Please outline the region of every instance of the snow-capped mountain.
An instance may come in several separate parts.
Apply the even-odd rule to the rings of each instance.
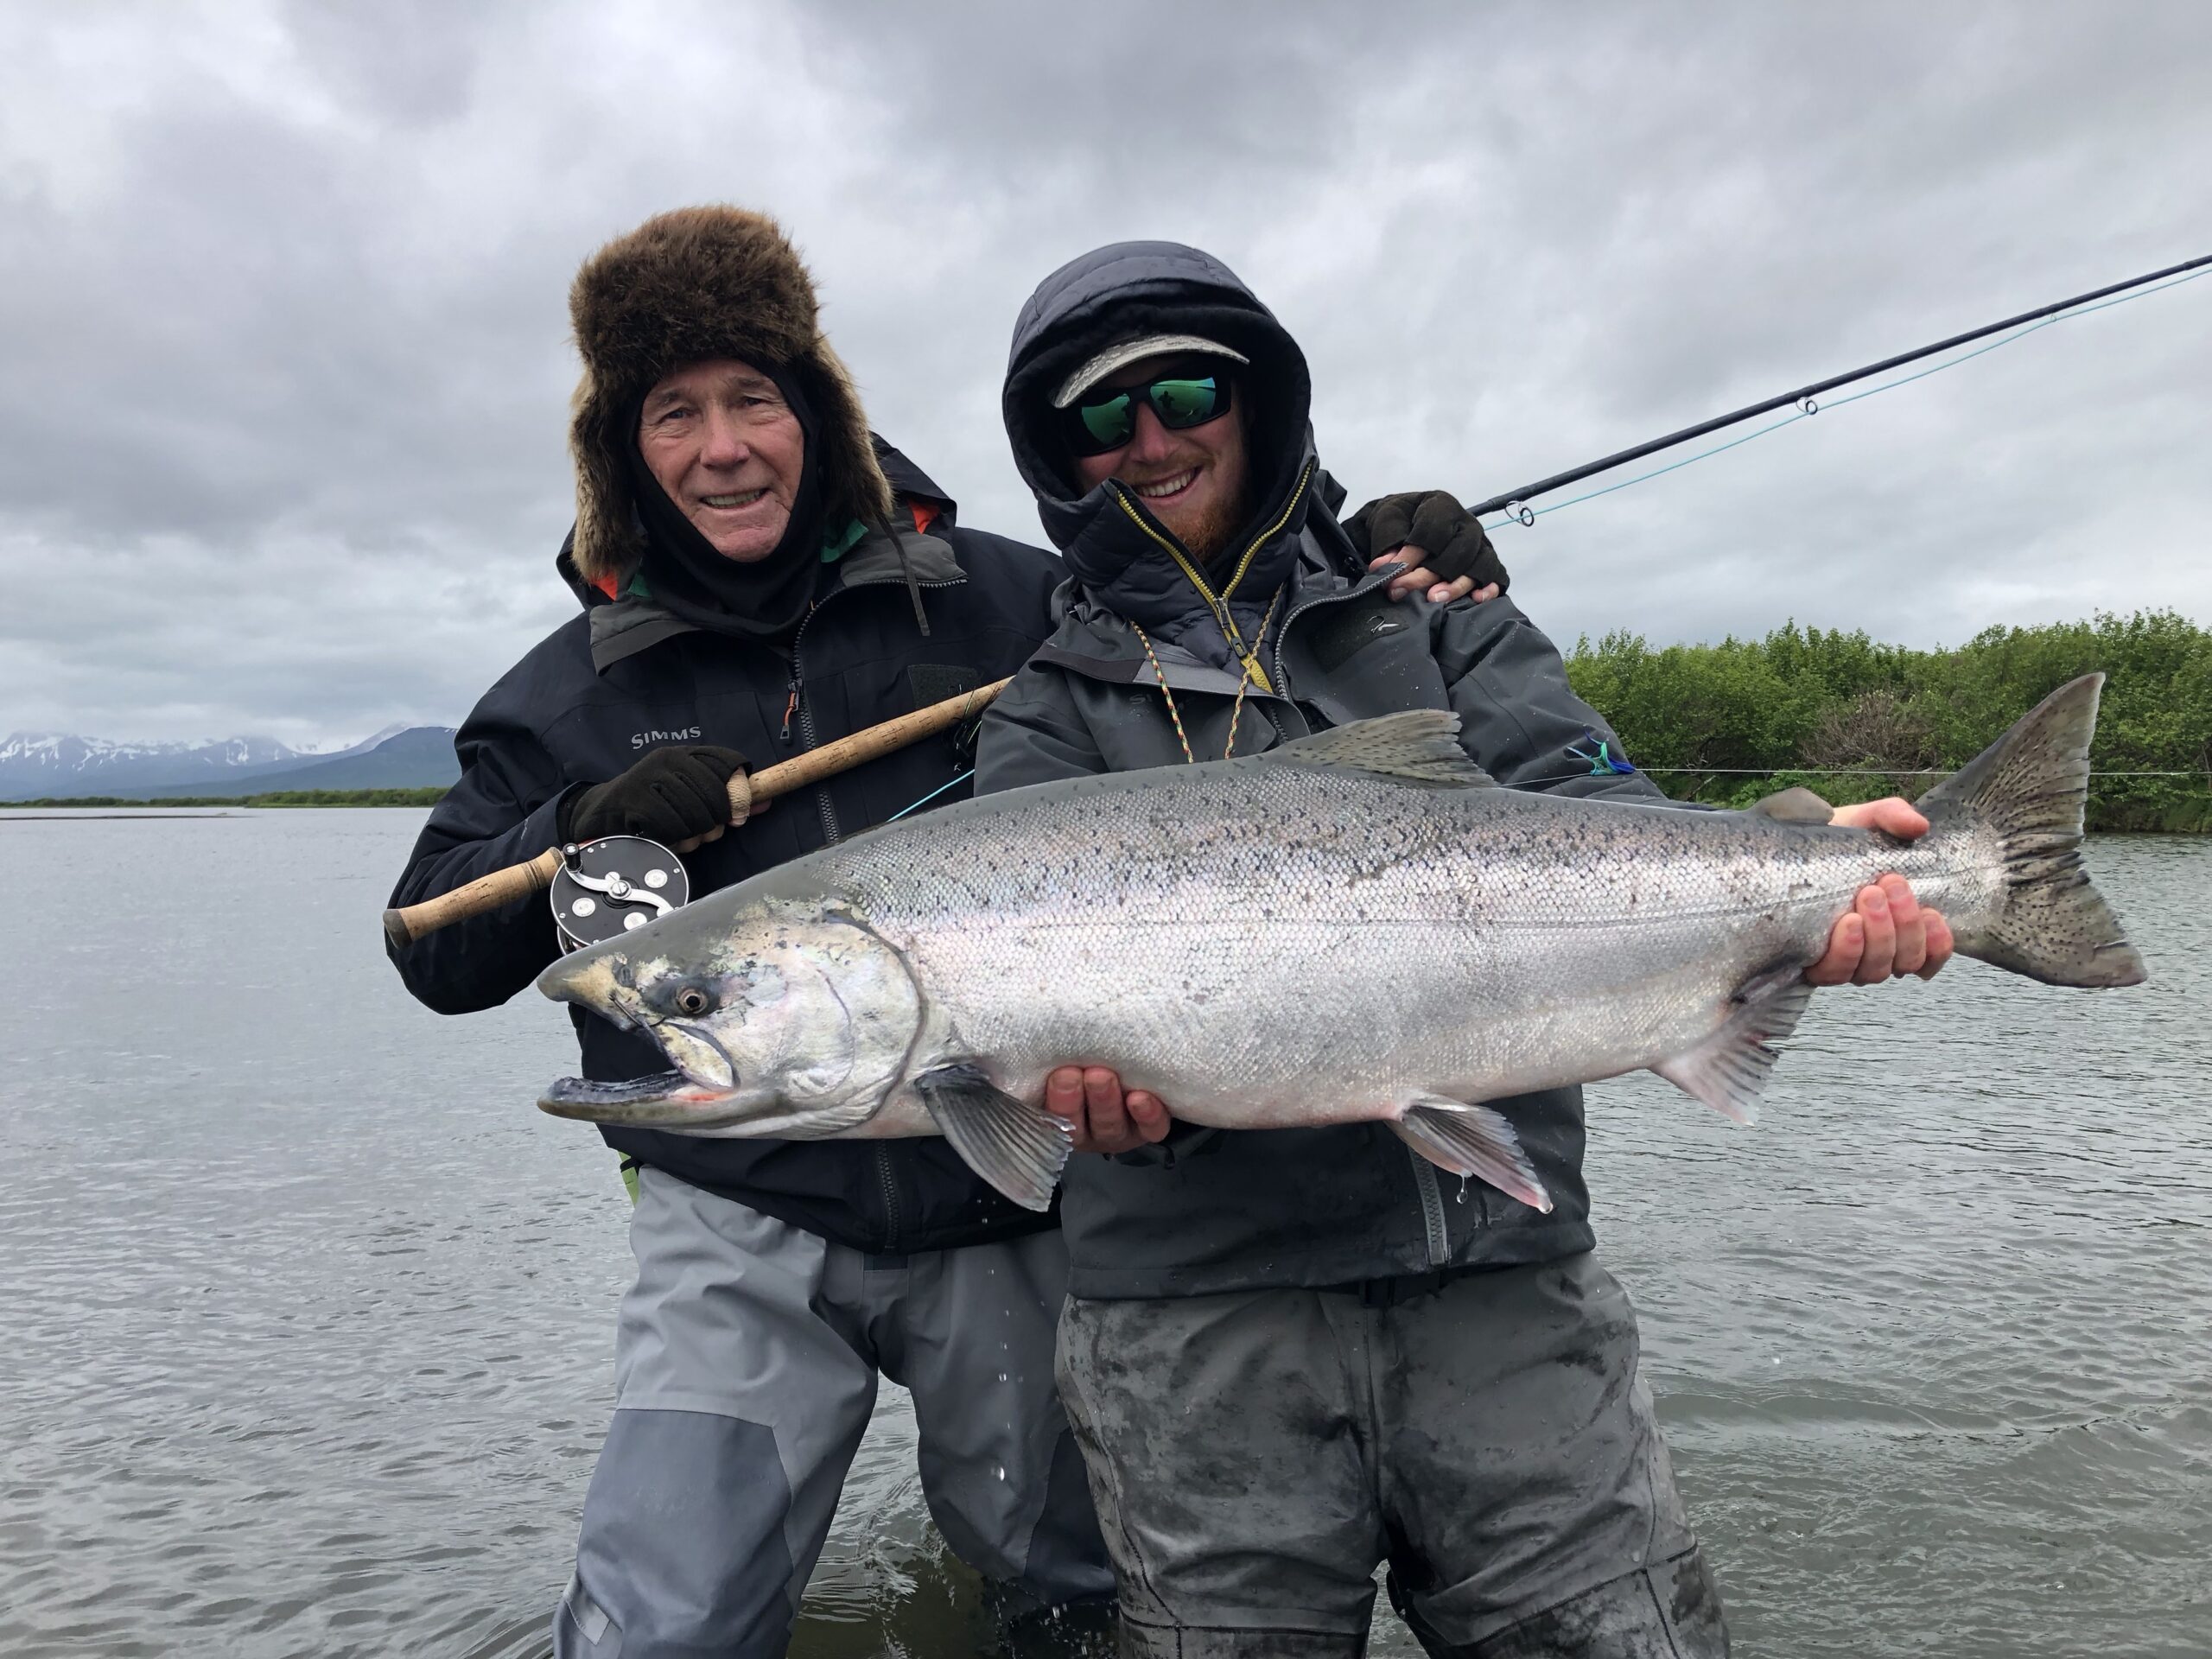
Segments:
[[[134,743],[70,734],[17,733],[0,743],[0,796],[19,798],[53,794],[105,794],[172,784],[224,784],[312,759],[270,738],[249,736],[204,742]]]
[[[401,721],[388,725],[369,737],[343,748],[330,750],[311,748],[299,752],[302,760],[310,762],[339,759],[365,753],[378,747],[391,739],[410,730],[421,729],[437,729],[448,731],[452,728],[423,728],[413,727],[408,722]]]
[[[452,728],[410,727],[340,753],[306,757],[303,762],[255,773],[246,791],[390,788],[450,787],[460,777]],[[153,798],[198,792],[187,787],[168,786],[147,791]]]
[[[341,750],[300,751],[267,737],[241,737],[207,742],[133,743],[59,734],[14,734],[0,744],[0,800],[94,796],[138,798],[192,794],[226,795],[295,787],[438,786],[450,784],[457,774],[450,728],[411,727],[401,723]]]

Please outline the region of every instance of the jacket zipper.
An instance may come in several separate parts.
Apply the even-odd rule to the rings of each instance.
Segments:
[[[1408,1147],[1403,1148],[1412,1166],[1421,1209],[1427,1262],[1432,1268],[1448,1264],[1452,1249],[1446,1216],[1433,1166]],[[1234,647],[1242,644],[1224,598],[1216,594],[1178,545],[1154,530],[1117,486],[1116,498],[1127,515],[1170,556],[1212,611],[1226,639]],[[1310,609],[1355,597],[1361,589],[1357,584],[1353,590],[1310,600],[1292,608],[1277,632],[1276,684],[1270,684],[1256,661],[1257,645],[1244,653],[1263,688],[1292,701],[1281,645],[1296,620]],[[1309,461],[1281,516],[1250,544],[1241,557],[1226,591],[1232,594],[1261,547],[1286,524],[1312,474]]]
[[[1434,1166],[1408,1146],[1402,1147],[1411,1164],[1421,1210],[1428,1266],[1434,1268],[1447,1265],[1451,1257],[1451,1243],[1447,1220]],[[1319,596],[1295,607],[1286,617],[1278,634],[1277,671],[1281,683],[1278,695],[1294,702],[1281,648],[1296,620],[1310,610],[1356,598],[1363,588],[1357,585],[1348,592]]]
[[[787,684],[787,702],[779,735],[779,743],[787,747],[791,743],[793,721],[800,704],[801,682],[795,652]]]
[[[858,591],[853,588],[840,588],[813,607],[793,637],[787,704],[780,738],[788,745],[795,716],[804,749],[815,748],[817,740],[810,707],[804,696],[801,651],[805,632],[817,615],[840,594]],[[880,1141],[873,1147],[875,1172],[886,1215],[886,1230],[881,1255],[897,1254],[901,1239],[903,1222],[890,1149]],[[819,815],[828,844],[835,844],[842,837],[826,782],[815,786]],[[915,587],[932,588],[961,585],[957,580],[914,583]]]
[[[1270,525],[1262,531],[1243,553],[1223,594],[1217,594],[1196,565],[1174,540],[1160,532],[1135,505],[1124,486],[1116,483],[1115,498],[1130,520],[1170,556],[1209,607],[1230,646],[1237,652],[1262,690],[1272,693],[1275,689],[1257,657],[1264,640],[1245,647],[1226,597],[1235,592],[1261,548],[1283,529],[1301,499],[1312,475],[1313,461],[1307,461],[1281,512]]]
[[[834,594],[810,609],[792,639],[787,704],[779,741],[787,745],[791,741],[794,718],[798,721],[801,750],[811,750],[817,744],[810,709],[804,696],[802,652],[804,638],[815,618]],[[833,845],[842,838],[826,781],[815,785],[813,791],[826,845]]]
[[[887,1220],[884,1246],[880,1254],[891,1255],[897,1253],[902,1230],[902,1219],[890,1153],[887,1146],[879,1141],[873,1149],[879,1184],[885,1207]]]
[[[812,750],[817,743],[810,708],[804,696],[802,655],[804,637],[817,614],[840,594],[859,590],[855,588],[842,588],[826,596],[810,611],[792,639],[786,708],[779,741],[788,746],[791,739],[793,721],[797,721],[802,750]],[[825,844],[835,844],[842,840],[842,832],[830,798],[827,782],[814,785],[820,821],[825,836]],[[962,585],[957,580],[914,583],[922,588],[938,588]],[[880,586],[884,583],[867,583],[862,586]]]
[[[1281,648],[1296,620],[1309,612],[1329,605],[1347,602],[1383,583],[1380,577],[1357,584],[1344,592],[1319,595],[1299,603],[1289,612],[1277,632],[1277,675],[1283,683],[1276,694],[1289,701],[1295,701],[1289,689],[1289,678]]]
[[[1403,1148],[1412,1166],[1420,1205],[1428,1265],[1438,1268],[1450,1262],[1451,1245],[1446,1216],[1433,1166],[1408,1147]],[[1225,601],[1216,595],[1178,545],[1153,528],[1116,485],[1116,499],[1134,523],[1166,551],[1209,606],[1232,645],[1238,642]],[[1312,609],[1357,597],[1370,584],[1357,584],[1349,591],[1315,597],[1293,607],[1277,632],[1276,684],[1266,688],[1287,701],[1294,701],[1281,647],[1296,620]],[[1231,593],[1261,547],[1286,524],[1311,475],[1309,463],[1282,514],[1243,553],[1229,588]]]
[[[1450,1261],[1451,1249],[1448,1228],[1434,1166],[1409,1147],[1403,1147],[1406,1155],[1411,1160],[1423,1217],[1428,1265],[1433,1268],[1443,1267]]]
[[[816,785],[816,796],[820,820],[825,836],[825,844],[835,844],[842,839],[842,834],[826,780]],[[810,750],[817,747],[816,733],[810,708],[802,698],[797,706],[803,749]]]

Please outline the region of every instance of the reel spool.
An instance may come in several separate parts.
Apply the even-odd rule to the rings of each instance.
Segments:
[[[569,951],[610,939],[664,916],[688,901],[690,883],[683,864],[672,851],[655,841],[637,836],[613,836],[562,848],[562,866],[549,887],[549,893],[563,949]]]

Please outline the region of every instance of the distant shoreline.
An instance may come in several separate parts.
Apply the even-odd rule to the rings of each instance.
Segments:
[[[346,790],[282,791],[245,796],[164,797],[155,799],[99,796],[41,798],[0,802],[0,812],[16,810],[84,809],[135,809],[134,817],[173,808],[203,807],[265,808],[309,807],[424,807],[435,805],[448,791],[442,787]]]
[[[1571,688],[1613,726],[1613,741],[1588,731],[1558,756],[1558,776],[1642,769],[1675,798],[1739,809],[1773,791],[1802,785],[1839,804],[1894,794],[1914,798],[1979,753],[2012,721],[2058,685],[2094,670],[2107,674],[2090,762],[2085,826],[2092,831],[2212,835],[2212,630],[2168,610],[2031,627],[1991,627],[1955,650],[1920,650],[1877,643],[1866,633],[1786,625],[1761,639],[1657,647],[1627,632],[1577,642],[1563,663]],[[245,794],[139,797],[89,795],[0,803],[0,809],[100,810],[137,815],[163,808],[433,807],[445,787],[275,790]]]

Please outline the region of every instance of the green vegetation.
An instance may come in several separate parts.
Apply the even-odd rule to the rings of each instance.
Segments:
[[[1617,726],[1630,755],[1675,797],[1739,806],[1776,789],[1802,783],[1839,804],[1898,792],[1912,798],[1979,752],[2012,721],[2061,683],[2095,669],[2108,674],[2093,756],[2089,824],[2096,830],[2212,832],[2212,632],[2170,611],[2030,628],[1991,628],[1956,650],[1921,651],[1874,643],[1867,634],[1786,626],[1759,640],[1657,648],[1624,632],[1578,643],[1567,662],[1573,688]],[[240,797],[52,798],[9,804],[23,807],[343,807],[433,805],[445,791],[431,788],[283,791]]]
[[[442,787],[287,791],[239,797],[175,797],[153,799],[107,797],[48,798],[0,804],[0,808],[158,808],[225,806],[250,808],[427,806],[435,804],[447,791]]]
[[[1919,651],[1874,643],[1866,634],[1785,626],[1758,640],[1656,649],[1625,632],[1578,643],[1567,664],[1574,689],[1618,727],[1630,756],[1675,797],[1740,806],[1772,790],[1802,783],[1839,804],[1895,793],[1915,796],[1974,754],[2052,689],[2093,669],[2107,673],[2091,767],[2089,823],[2092,829],[2212,832],[2212,632],[2170,611],[2030,628],[1993,627],[1956,650]]]

